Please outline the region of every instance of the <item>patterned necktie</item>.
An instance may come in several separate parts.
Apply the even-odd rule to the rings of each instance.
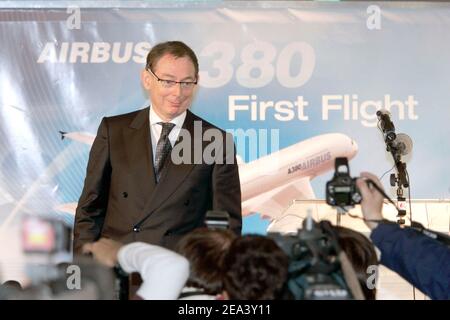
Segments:
[[[155,158],[155,167],[156,181],[159,182],[161,175],[167,156],[171,153],[172,147],[169,139],[169,135],[175,124],[172,123],[158,122],[162,127],[161,134],[157,144]]]

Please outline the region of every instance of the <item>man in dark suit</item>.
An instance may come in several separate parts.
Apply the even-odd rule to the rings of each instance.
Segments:
[[[240,183],[233,142],[229,135],[189,111],[195,92],[199,71],[197,58],[192,50],[182,42],[174,41],[155,45],[147,56],[147,64],[141,75],[141,81],[150,98],[151,104],[148,108],[123,115],[103,118],[91,150],[84,187],[76,210],[74,234],[74,253],[81,253],[83,244],[96,241],[101,237],[109,238],[125,243],[140,241],[172,248],[183,235],[196,228],[204,225],[206,211],[211,210],[227,211],[230,216],[230,228],[239,235],[241,230],[241,198]],[[203,137],[203,133],[215,131],[214,149]]]

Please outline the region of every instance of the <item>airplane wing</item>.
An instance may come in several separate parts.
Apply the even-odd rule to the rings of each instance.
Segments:
[[[256,213],[260,213],[263,218],[272,220],[280,216],[292,203],[296,199],[315,199],[315,195],[310,182],[309,178],[304,178],[282,186],[245,201],[242,203],[243,215],[246,216]],[[73,202],[74,203],[67,203],[61,204],[55,207],[56,210],[67,213],[74,216],[76,211],[77,203]]]
[[[263,218],[267,218],[272,220],[281,215],[290,205],[294,199],[315,199],[315,195],[310,182],[310,178],[303,178],[277,188],[250,199],[242,203],[243,213],[244,216],[253,214],[254,213],[260,213]]]
[[[54,208],[55,210],[67,213],[73,216],[75,216],[75,214],[76,208],[78,204],[77,202],[74,202],[70,203],[66,203],[58,205]]]

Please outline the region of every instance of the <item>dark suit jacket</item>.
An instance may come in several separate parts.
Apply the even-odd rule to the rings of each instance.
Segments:
[[[149,123],[149,107],[129,114],[103,118],[90,153],[84,187],[76,211],[74,233],[74,253],[79,253],[84,243],[96,241],[101,237],[106,237],[125,243],[140,241],[163,246],[173,249],[179,239],[189,231],[204,225],[205,214],[207,210],[224,210],[230,214],[230,226],[233,231],[240,235],[242,221],[241,214],[241,194],[238,167],[236,162],[234,146],[216,154],[216,160],[222,158],[223,165],[218,160],[210,164],[205,163],[197,164],[188,163],[175,165],[169,156],[159,183],[155,181]],[[210,141],[204,142],[201,135],[194,136],[194,121],[201,121],[203,131],[213,128],[217,128],[188,111],[183,126],[191,135],[193,141],[189,144],[193,152],[196,144],[203,151]],[[234,159],[234,164],[225,164],[226,157]],[[223,137],[222,146],[227,135],[221,130]],[[181,143],[179,138],[174,148]]]

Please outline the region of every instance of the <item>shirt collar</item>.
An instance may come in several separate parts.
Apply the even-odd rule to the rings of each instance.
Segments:
[[[156,113],[151,105],[150,106],[149,118],[150,124],[151,126],[156,124],[159,122],[164,122]],[[181,128],[183,124],[186,117],[187,111],[184,111],[184,112],[170,121],[168,122],[175,124],[175,127]]]

